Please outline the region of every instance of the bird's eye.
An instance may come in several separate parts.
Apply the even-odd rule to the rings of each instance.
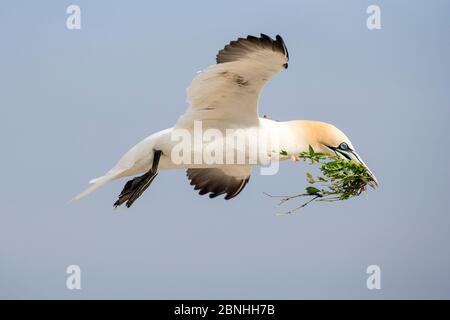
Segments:
[[[344,150],[348,150],[349,148],[347,143],[343,142],[342,142],[339,147],[339,149]]]

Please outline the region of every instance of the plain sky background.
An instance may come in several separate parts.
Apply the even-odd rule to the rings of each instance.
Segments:
[[[450,1],[213,1],[54,1],[2,1],[0,8],[0,133],[1,145],[0,298],[212,298],[363,298],[450,298],[449,134],[447,124],[450,118]],[[236,37],[262,33],[284,36],[290,55],[289,69],[272,80],[264,90],[259,111],[279,120],[306,119],[329,121],[344,131],[381,182],[381,187],[349,202],[313,204],[292,216],[276,216],[276,202],[262,193],[294,194],[304,190],[306,167],[299,163],[285,162],[276,176],[260,176],[257,170],[240,196],[231,201],[197,196],[182,170],[162,172],[133,208],[113,210],[112,205],[127,179],[113,182],[75,204],[66,205],[66,201],[86,187],[88,180],[104,173],[133,145],[151,133],[171,126],[185,109],[185,89],[197,71],[215,62],[216,52]],[[66,7],[72,3],[81,6],[82,30],[72,32],[66,28]],[[366,9],[371,3],[381,6],[382,30],[370,31],[366,28]],[[82,290],[66,290],[66,266],[78,264],[82,271]],[[382,290],[366,289],[366,268],[373,263],[382,267]]]

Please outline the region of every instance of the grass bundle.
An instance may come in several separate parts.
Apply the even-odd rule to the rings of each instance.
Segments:
[[[321,153],[316,153],[313,148],[309,145],[309,151],[300,153],[296,158],[301,159],[307,162],[311,165],[318,165],[321,175],[314,176],[309,172],[306,173],[306,178],[309,185],[305,189],[305,193],[289,196],[277,196],[269,195],[267,196],[282,198],[278,205],[281,205],[291,200],[302,197],[312,197],[309,200],[285,212],[278,214],[291,214],[304,207],[310,203],[316,201],[340,201],[349,199],[358,196],[367,189],[367,185],[374,185],[374,180],[369,170],[361,163],[339,157]],[[281,155],[286,156],[290,156],[286,151],[281,151]]]

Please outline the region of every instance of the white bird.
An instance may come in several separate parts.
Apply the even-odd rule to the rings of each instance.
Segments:
[[[201,195],[209,193],[210,199],[223,194],[227,200],[237,196],[243,189],[249,180],[253,165],[268,164],[280,160],[290,159],[290,156],[279,156],[282,149],[292,156],[308,150],[310,145],[318,152],[341,156],[365,164],[358,155],[348,137],[333,125],[316,121],[296,120],[284,122],[273,121],[266,117],[260,118],[258,112],[258,102],[263,87],[272,77],[288,67],[289,54],[282,37],[278,35],[273,39],[262,33],[260,37],[249,36],[232,41],[218,52],[216,59],[217,64],[208,67],[198,74],[187,89],[187,100],[190,105],[173,127],[152,134],[125,153],[115,166],[104,175],[90,181],[90,186],[71,200],[77,200],[110,181],[124,177],[144,174],[127,181],[114,206],[119,206],[125,202],[128,208],[146,189],[157,175],[159,169],[174,169],[185,168],[189,179]],[[208,130],[216,138],[205,139],[205,136],[197,137],[198,123],[205,134]],[[249,150],[254,149],[258,144],[256,161],[251,155]],[[240,145],[233,143],[235,139],[243,138],[244,143]],[[235,133],[231,140],[227,138],[227,133],[231,130]],[[205,152],[216,161],[205,161]],[[180,142],[187,135],[183,146]],[[237,160],[241,154],[241,162]],[[180,157],[186,160],[180,162]]]

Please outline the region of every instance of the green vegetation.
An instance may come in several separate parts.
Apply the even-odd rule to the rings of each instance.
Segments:
[[[297,157],[309,163],[311,165],[317,164],[321,173],[319,176],[313,176],[309,171],[306,175],[307,181],[310,185],[305,188],[305,193],[289,196],[269,196],[282,198],[279,204],[280,205],[290,200],[301,197],[312,197],[308,201],[286,212],[279,214],[291,214],[314,201],[339,201],[348,199],[359,195],[367,189],[367,185],[374,181],[368,169],[360,163],[351,160],[343,159],[337,156],[332,156],[322,153],[316,153],[310,145],[309,151],[300,153]],[[281,151],[280,155],[288,156],[287,151]]]

